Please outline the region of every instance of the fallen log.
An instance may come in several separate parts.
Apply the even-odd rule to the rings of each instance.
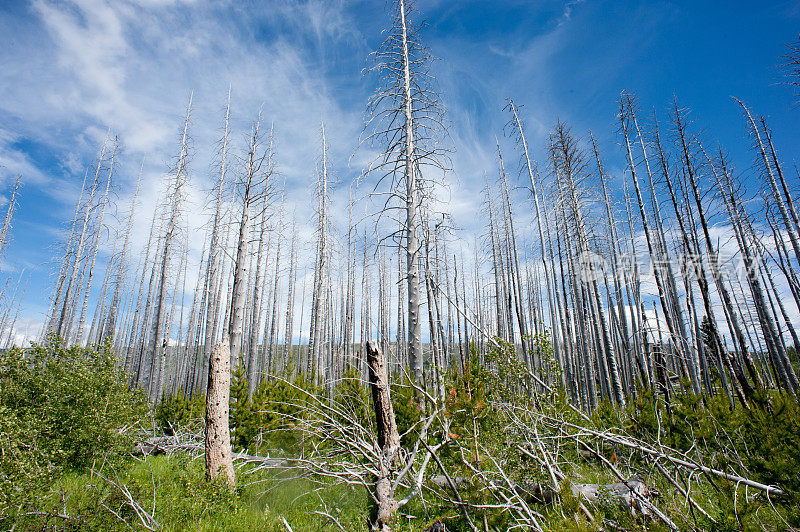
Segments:
[[[571,491],[574,496],[596,505],[618,504],[633,511],[637,511],[646,516],[651,515],[650,507],[653,498],[657,498],[660,494],[657,490],[634,477],[624,482],[617,482],[606,484],[597,484],[570,482]],[[539,483],[525,483],[513,486],[515,492],[526,499],[528,503],[547,504],[555,503],[559,494],[552,487]],[[440,488],[445,489],[449,488],[449,484],[443,475],[436,475],[429,478],[430,483]],[[464,477],[453,477],[454,483],[461,487],[469,484],[469,480]]]
[[[428,478],[432,484],[440,488],[451,488],[447,479],[444,475],[434,475]],[[460,487],[468,485],[469,482],[467,478],[463,477],[450,477],[456,486]]]
[[[176,436],[163,436],[159,437],[154,437],[139,443],[134,446],[133,454],[146,456],[151,455],[158,455],[176,451],[185,450],[191,451],[196,449],[199,444],[194,442],[180,441]]]
[[[154,437],[139,443],[134,446],[133,455],[146,456],[165,454],[176,452],[203,452],[204,448],[203,444],[193,441],[182,441],[175,436],[161,436]],[[274,457],[253,455],[243,452],[232,452],[232,459],[271,468],[286,467],[293,467],[291,459]]]
[[[659,496],[659,492],[638,479],[633,478],[623,482],[618,482],[607,484],[597,484],[571,483],[571,492],[575,497],[582,498],[594,504],[599,505],[617,504],[633,511],[637,511],[646,516],[651,515],[651,499]]]

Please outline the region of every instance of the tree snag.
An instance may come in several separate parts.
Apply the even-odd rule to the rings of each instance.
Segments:
[[[391,527],[398,505],[390,477],[399,447],[400,440],[390,395],[387,366],[382,351],[373,341],[367,341],[366,349],[369,383],[372,394],[376,420],[378,444],[380,448],[378,454],[377,475],[373,497],[374,503],[371,514],[371,531],[391,532]]]
[[[216,478],[220,473],[224,474],[226,482],[231,486],[235,486],[235,475],[233,467],[230,439],[229,420],[230,382],[230,351],[228,339],[224,339],[215,346],[210,356],[206,402],[205,429],[205,459],[207,478],[212,479]]]

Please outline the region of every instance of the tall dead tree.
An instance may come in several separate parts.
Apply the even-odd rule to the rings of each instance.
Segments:
[[[759,164],[768,183],[774,200],[780,213],[785,229],[788,234],[796,259],[800,262],[800,237],[798,233],[799,229],[797,221],[797,215],[791,203],[791,197],[788,193],[788,189],[780,173],[783,188],[786,192],[794,215],[794,221],[790,216],[784,197],[778,187],[775,174],[776,170],[773,166],[777,159],[771,160],[767,153],[767,148],[762,138],[762,133],[748,107],[740,100],[736,100],[744,111],[747,118],[757,151],[760,157]]]
[[[529,151],[528,143],[524,131],[524,125],[519,113],[519,109],[509,98],[507,108],[512,113],[512,127],[522,151],[522,163],[531,185],[531,191],[533,198],[536,212],[537,224],[541,256],[545,274],[551,330],[555,330],[556,323],[550,267],[547,263],[547,256],[545,248],[545,233],[542,225],[547,223],[540,204],[540,192],[537,186],[536,171],[535,165]],[[558,355],[559,349],[557,343],[554,347]]]
[[[296,212],[294,212],[292,218],[292,236],[290,248],[289,267],[287,294],[287,304],[285,322],[284,355],[283,357],[284,363],[283,369],[292,361],[292,356],[294,324],[294,314],[296,294],[297,272],[297,251],[296,246],[297,240],[296,217]]]
[[[131,203],[127,226],[122,248],[120,252],[118,268],[114,284],[114,289],[106,320],[101,328],[100,339],[109,338],[113,338],[116,326],[118,308],[119,306],[127,268],[127,255],[134,216],[141,180],[141,178],[144,162],[143,158],[140,169],[135,191],[131,201]]]
[[[311,317],[308,350],[315,377],[321,382],[325,381],[326,369],[322,362],[322,355],[325,342],[325,335],[323,329],[323,315],[325,308],[325,296],[327,292],[326,277],[328,250],[328,169],[327,150],[324,121],[321,125],[321,136],[322,150],[315,188],[315,194],[317,201],[317,239],[315,265],[312,292]]]
[[[177,157],[176,164],[170,175],[167,183],[166,198],[166,212],[167,216],[160,257],[157,257],[158,269],[158,279],[154,304],[154,311],[152,325],[152,334],[150,339],[147,358],[151,367],[150,375],[154,367],[158,367],[162,358],[166,357],[169,331],[165,330],[167,295],[173,246],[179,236],[181,211],[184,198],[186,193],[185,188],[188,181],[189,143],[189,127],[193,95],[190,95],[181,135],[179,152]],[[152,402],[161,398],[152,395],[158,390],[153,387],[152,378],[148,378],[150,386],[150,398]]]
[[[74,252],[73,247],[77,245],[76,238],[76,229],[79,221],[81,208],[83,201],[83,197],[86,190],[86,181],[89,173],[86,170],[83,180],[79,197],[76,203],[75,210],[68,238],[64,247],[60,270],[56,282],[56,289],[50,307],[48,318],[46,324],[45,334],[55,333],[58,334],[60,327],[60,317],[59,304],[61,300],[62,291],[68,281],[67,277],[70,273],[70,267],[71,263],[70,258]]]
[[[17,206],[17,194],[18,194],[22,179],[21,174],[16,178],[11,197],[9,200],[7,210],[2,227],[0,230],[0,256],[2,256],[2,252],[7,243],[12,223],[13,216]]]
[[[221,341],[214,347],[209,360],[206,407],[205,452],[207,476],[212,479],[223,473],[230,486],[235,483],[230,444],[229,409],[231,366],[232,359],[241,364],[241,357],[245,308],[247,264],[249,260],[247,252],[249,219],[254,205],[267,209],[273,168],[272,151],[272,134],[266,150],[259,129],[261,118],[260,111],[248,139],[247,153],[243,159],[242,169],[236,179],[236,191],[239,198],[240,214],[237,250],[233,267],[233,284],[228,305],[229,324],[224,328]]]
[[[439,142],[443,129],[442,122],[443,112],[434,85],[434,78],[429,70],[429,54],[419,40],[419,28],[413,21],[413,8],[404,0],[391,2],[390,12],[393,20],[386,39],[374,54],[375,64],[372,69],[378,72],[379,87],[367,105],[367,128],[365,141],[380,146],[381,154],[370,166],[367,173],[377,175],[375,190],[380,198],[381,214],[398,212],[403,227],[399,240],[403,245],[406,261],[408,352],[412,376],[421,383],[423,379],[423,367],[420,269],[421,245],[419,234],[421,211],[430,201],[430,176],[423,172],[424,168],[443,171],[445,167],[442,161],[443,152]]]
[[[682,354],[685,347],[685,324],[674,314],[675,307],[672,302],[677,295],[672,293],[668,271],[666,267],[669,259],[664,257],[659,235],[654,235],[649,221],[650,217],[647,212],[641,189],[632,147],[632,134],[635,129],[638,133],[638,128],[635,118],[635,109],[633,99],[627,92],[623,92],[620,101],[620,108],[619,117],[628,163],[628,168],[634,187],[642,229],[644,233],[651,265],[658,292],[660,305],[670,334],[669,340],[674,349]],[[646,155],[642,155],[648,169],[649,165]]]
[[[91,249],[91,258],[83,301],[81,313],[78,324],[78,329],[76,339],[77,344],[82,345],[88,301],[91,290],[96,260],[100,245],[100,241],[101,235],[104,231],[104,227],[105,215],[112,178],[114,171],[115,158],[118,147],[118,138],[115,137],[113,143],[112,155],[111,155],[103,197],[99,205],[100,211],[96,225],[95,233]]]
[[[220,269],[224,261],[224,247],[227,243],[227,239],[223,239],[223,199],[228,169],[230,106],[230,91],[229,89],[225,114],[223,134],[219,144],[218,160],[219,170],[219,176],[215,185],[216,196],[211,231],[211,236],[206,271],[206,283],[207,305],[205,315],[203,351],[203,360],[210,358],[212,347],[216,339],[217,320],[221,303],[220,291],[217,286],[221,283]]]
[[[497,148],[501,183],[504,205],[504,217],[508,244],[509,268],[512,280],[512,291],[514,295],[515,307],[520,334],[523,358],[530,368],[533,362],[529,357],[528,338],[528,328],[525,319],[522,283],[522,277],[520,271],[516,234],[514,226],[513,214],[508,184],[501,151],[498,143]]]
[[[252,312],[249,327],[249,338],[247,370],[249,394],[252,394],[257,382],[259,343],[259,327],[261,323],[262,313],[262,295],[266,288],[263,284],[262,279],[266,266],[262,269],[263,256],[264,252],[265,233],[267,229],[267,209],[263,207],[260,219],[260,225],[256,232],[258,235],[258,242],[255,263],[256,270],[254,280],[253,294],[251,304]]]
[[[83,259],[92,207],[94,199],[100,181],[100,174],[103,164],[108,141],[108,133],[101,149],[93,179],[90,195],[86,203],[81,208],[83,212],[83,218],[80,235],[73,253],[72,265],[70,267],[70,275],[67,281],[67,287],[53,331],[68,342],[70,332],[72,317],[70,313],[74,298]]]
[[[269,146],[265,149],[260,130],[260,113],[252,127],[248,142],[247,153],[243,161],[243,167],[236,179],[236,187],[239,198],[240,218],[235,260],[233,268],[233,281],[232,296],[229,307],[230,323],[228,330],[229,338],[223,340],[229,342],[232,360],[237,364],[242,363],[241,356],[246,296],[246,280],[248,260],[248,229],[254,205],[259,205],[263,208],[268,208],[264,200],[269,190],[272,173],[272,137],[270,133]]]

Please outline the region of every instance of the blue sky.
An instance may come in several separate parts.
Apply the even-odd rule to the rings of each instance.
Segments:
[[[142,199],[134,237],[136,252],[144,245],[150,214],[157,203],[161,179],[177,149],[177,138],[189,93],[194,90],[192,188],[187,208],[187,223],[195,229],[202,224],[214,140],[219,134],[226,91],[230,85],[237,144],[262,105],[264,118],[275,125],[279,168],[290,208],[296,208],[302,237],[311,240],[311,229],[307,198],[319,150],[319,122],[324,119],[338,186],[332,200],[342,206],[349,184],[363,164],[364,150],[354,153],[368,95],[374,90],[374,79],[361,73],[388,23],[384,1],[241,1],[102,0],[6,2],[0,3],[0,183],[6,194],[18,173],[25,179],[10,245],[4,250],[1,278],[25,268],[30,278],[19,327],[34,330],[43,319],[51,292],[52,260],[74,206],[85,169],[92,164],[108,127],[119,136],[123,145],[114,193],[123,219],[140,164],[145,156]],[[598,139],[610,170],[617,178],[624,167],[615,118],[620,90],[627,88],[637,95],[643,113],[655,109],[664,121],[673,96],[693,110],[694,127],[712,146],[721,141],[746,179],[753,159],[740,111],[729,97],[736,96],[767,117],[785,164],[790,168],[798,152],[798,108],[791,88],[781,83],[780,56],[800,30],[800,2],[738,2],[462,1],[418,0],[417,5],[427,23],[423,38],[439,61],[433,66],[448,114],[454,156],[448,207],[466,243],[483,227],[478,213],[484,174],[496,175],[494,136],[500,136],[510,168],[517,169],[512,140],[503,138],[505,98],[520,104],[537,160],[543,160],[546,134],[558,118],[568,123],[581,138],[591,130]],[[192,231],[191,246],[197,255],[203,239]],[[530,210],[521,195],[516,212]]]

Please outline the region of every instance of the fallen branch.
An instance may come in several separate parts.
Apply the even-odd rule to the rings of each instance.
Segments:
[[[133,454],[145,456],[168,454],[175,452],[201,452],[205,449],[202,443],[194,441],[180,441],[180,439],[174,436],[160,436],[148,439],[135,445]],[[232,452],[232,459],[258,465],[267,468],[287,468],[296,467],[294,459],[254,455],[243,452]]]

